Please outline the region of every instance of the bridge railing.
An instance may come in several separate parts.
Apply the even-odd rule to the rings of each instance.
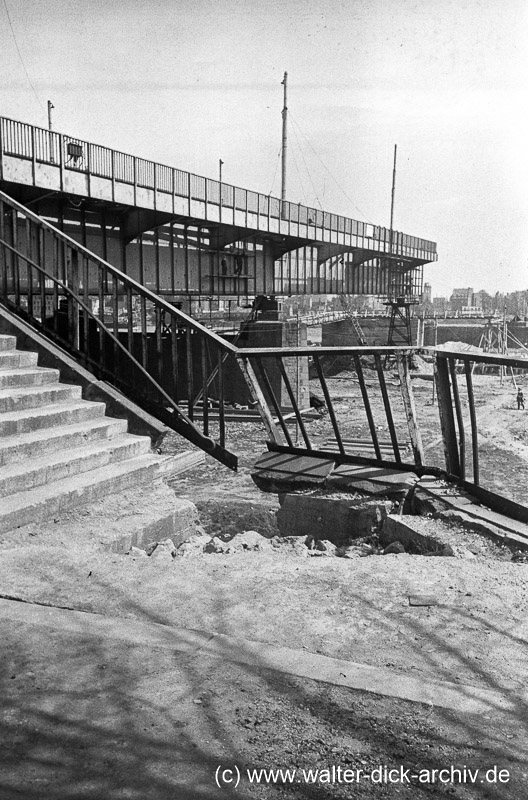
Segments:
[[[485,455],[485,483],[494,486],[495,458],[486,439],[483,446],[479,439],[479,410],[489,402],[490,388],[503,378],[512,382],[512,388],[498,389],[498,410],[485,413],[503,413],[504,393],[509,397],[508,406],[514,411],[517,382],[527,384],[528,359],[497,354],[414,347],[292,347],[239,350],[238,356],[267,430],[267,447],[273,451],[333,459],[341,464],[363,464],[446,476],[468,489],[485,504],[528,523],[528,508],[516,502],[519,497],[508,498],[482,487],[481,452]],[[312,426],[310,420],[314,396],[326,409],[325,419]],[[415,359],[420,356],[432,363],[427,372],[418,372]],[[272,377],[279,373],[283,382],[278,389]],[[474,379],[473,374],[483,370],[489,373]]]
[[[200,176],[88,142],[80,139],[6,118],[0,118],[0,155],[14,156],[38,164],[47,164],[58,168],[61,172],[68,171],[82,173],[135,187],[216,206],[244,213],[248,219],[263,217],[304,226],[305,236],[314,240],[325,239],[329,234],[358,241],[368,250],[403,257],[432,261],[436,260],[436,243],[396,231],[391,233],[389,229],[294,203]]]
[[[424,454],[409,373],[409,357],[416,348],[380,347],[290,347],[286,348],[245,348],[238,351],[238,358],[245,363],[245,373],[267,427],[270,449],[304,453],[327,458],[329,452],[335,453],[343,463],[369,463],[400,468],[424,467]],[[329,375],[344,371],[348,378],[349,387],[355,386],[358,402],[353,404],[363,409],[369,433],[368,439],[353,439],[343,432],[349,422],[348,406],[332,397]],[[306,412],[310,412],[311,397],[316,396],[327,409],[331,438],[323,444],[314,442],[306,422]],[[387,358],[394,359],[399,378],[399,394],[405,406],[406,429],[397,426],[389,394],[394,394],[385,369]],[[375,380],[382,404],[378,410],[384,419],[376,419],[369,390]],[[389,439],[381,441],[378,432],[381,428],[389,433]],[[282,383],[278,390],[272,376],[280,373]],[[294,441],[292,429],[293,423],[296,429]],[[306,387],[310,378],[309,395]]]
[[[227,371],[240,370],[235,359],[236,348],[55,228],[0,191],[0,301],[73,355],[101,379],[109,381],[148,412],[229,467],[236,468],[237,456],[226,448],[226,411],[225,387]]]

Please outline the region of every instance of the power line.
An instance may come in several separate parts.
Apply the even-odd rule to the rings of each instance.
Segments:
[[[294,150],[292,148],[291,153],[301,189],[301,191],[303,198],[304,205],[308,205],[308,201],[307,196],[305,191],[301,174],[297,161],[296,155]]]
[[[290,116],[294,124],[306,140],[310,148],[335,183],[349,201],[354,207],[365,219],[368,223],[373,224],[369,218],[355,203],[338,181],[317,152],[306,135],[304,133],[290,112]]]
[[[299,151],[311,184],[314,196],[322,211],[322,205],[317,193],[314,183],[305,158],[304,153],[297,135],[296,131],[294,131],[295,138],[298,145]]]
[[[274,175],[273,176],[271,188],[269,193],[267,194],[271,197],[273,190],[280,160],[282,152],[282,146],[279,150],[276,163]]]
[[[6,0],[3,0],[3,2],[11,31],[21,64],[22,64],[26,77],[31,88],[39,105],[43,105],[41,100],[38,95],[32,83],[27,70],[19,47],[15,33],[10,16]]]

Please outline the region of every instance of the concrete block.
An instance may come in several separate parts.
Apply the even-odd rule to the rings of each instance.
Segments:
[[[400,543],[404,548],[406,552],[431,556],[453,556],[454,552],[449,543],[441,538],[424,532],[423,520],[411,515],[387,515],[379,535],[380,544],[386,548],[386,552],[389,552],[389,547],[395,543]]]
[[[281,507],[277,513],[277,522],[281,536],[310,536],[315,539],[330,540],[334,545],[340,546],[353,539],[379,532],[391,507],[391,502],[367,499],[357,500],[341,497],[300,494],[286,494],[282,499]]]
[[[439,548],[443,545],[439,542],[436,542],[433,538],[425,535],[421,532],[416,531],[412,526],[412,518],[411,516],[408,523],[402,516],[388,514],[383,523],[379,537],[380,544],[386,547],[395,542],[400,542],[407,552],[422,553],[432,549],[436,544]]]

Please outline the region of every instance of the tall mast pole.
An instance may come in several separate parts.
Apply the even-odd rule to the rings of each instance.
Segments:
[[[288,73],[285,71],[282,83],[284,87],[284,98],[282,114],[282,171],[281,194],[281,200],[284,202],[286,198],[286,168],[287,160],[286,162],[287,148],[287,77]]]
[[[393,228],[394,208],[395,192],[396,170],[397,146],[395,143],[394,148],[393,177],[392,182],[391,203],[390,224],[390,237],[389,241],[390,247],[390,255],[392,255],[393,245]]]
[[[50,100],[47,101],[48,115],[48,127],[49,131],[52,131],[52,110],[54,106]]]

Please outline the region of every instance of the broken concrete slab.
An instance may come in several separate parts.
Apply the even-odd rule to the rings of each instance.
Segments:
[[[465,489],[445,480],[437,479],[430,476],[423,476],[415,487],[412,504],[414,513],[421,515],[431,515],[436,518],[463,525],[466,529],[489,535],[493,538],[515,544],[524,549],[528,549],[528,525],[484,506]]]
[[[331,495],[325,496],[309,494],[286,494],[281,499],[281,507],[277,513],[277,523],[282,536],[310,536],[316,539],[327,539],[339,547],[353,539],[379,532],[387,515],[393,505],[388,501],[365,499],[355,500],[347,497]]]
[[[398,542],[403,546],[406,552],[417,554],[423,554],[435,549],[441,549],[445,543],[432,536],[430,536],[423,532],[423,524],[418,531],[413,525],[414,518],[409,515],[402,515],[388,514],[384,520],[379,535],[380,544],[386,547],[393,543]]]
[[[385,519],[379,535],[379,541],[382,546],[389,547],[394,543],[398,543],[403,546],[406,552],[416,555],[452,557],[456,555],[452,546],[454,534],[450,533],[450,528],[435,520],[426,520],[422,517],[409,515],[401,515],[389,514]]]
[[[425,474],[416,484],[413,496],[413,512],[421,515],[432,514],[439,514],[454,506],[458,508],[474,505],[480,505],[478,501],[474,498],[464,489],[451,482],[431,476]]]
[[[334,459],[327,459],[308,456],[299,456],[286,453],[266,452],[258,459],[254,466],[251,476],[258,488],[266,492],[283,493],[297,489],[318,486],[322,486],[335,465]]]

